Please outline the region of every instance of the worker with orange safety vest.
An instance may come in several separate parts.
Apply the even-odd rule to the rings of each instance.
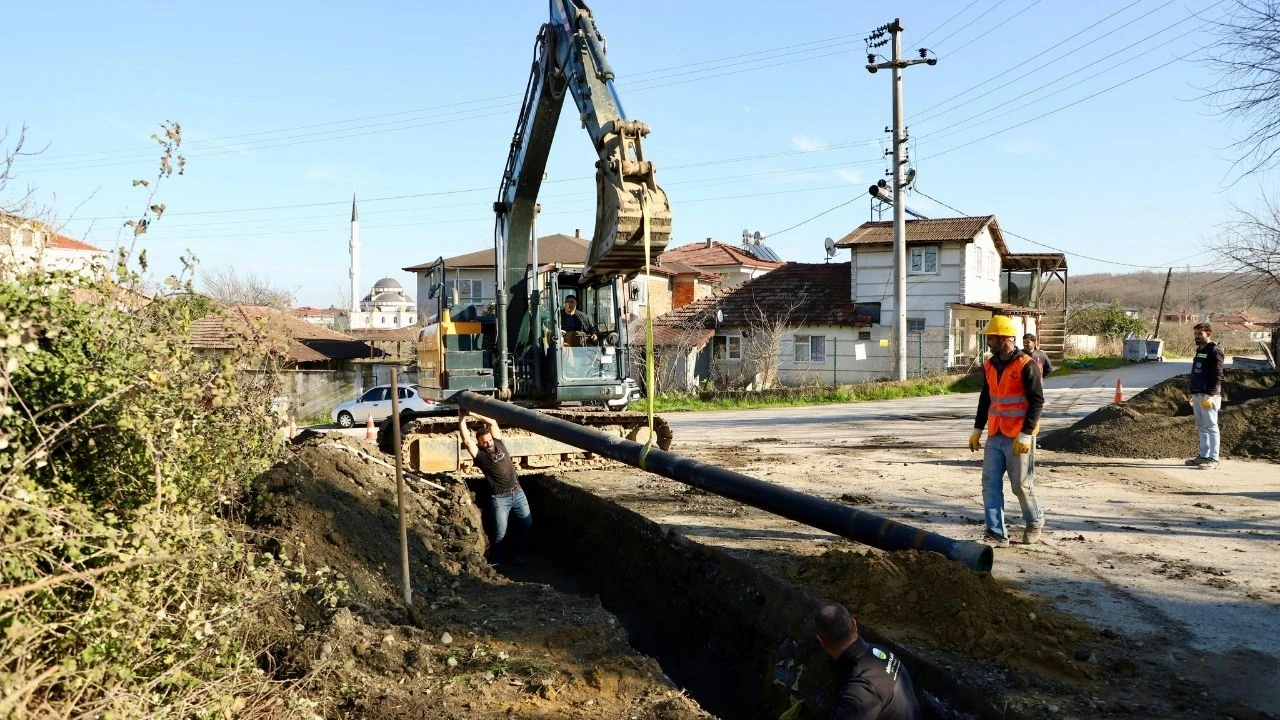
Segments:
[[[1036,499],[1033,478],[1035,438],[1044,401],[1043,380],[1039,364],[1016,345],[1018,330],[1009,316],[996,315],[986,327],[987,343],[992,355],[984,363],[984,381],[978,405],[974,431],[969,440],[969,449],[975,452],[982,448],[981,440],[984,427],[988,426],[988,438],[983,458],[982,487],[985,518],[984,542],[995,547],[1008,547],[1010,543],[1004,516],[1004,475],[1008,474],[1013,493],[1019,499],[1024,521],[1023,543],[1037,543],[1045,522]]]

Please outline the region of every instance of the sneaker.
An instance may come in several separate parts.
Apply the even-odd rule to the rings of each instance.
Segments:
[[[1039,542],[1044,524],[1043,520],[1039,522],[1028,526],[1024,529],[1023,540],[1023,544],[1033,544]]]
[[[1208,459],[1202,456],[1198,456],[1187,460],[1183,463],[1188,466],[1198,466],[1203,465],[1206,461]]]
[[[1006,538],[1000,537],[990,532],[985,532],[983,537],[982,542],[993,547],[1002,548],[1010,547],[1010,541]]]
[[[1219,461],[1212,459],[1205,458],[1202,463],[1199,464],[1199,469],[1206,470],[1211,470],[1219,468]]]

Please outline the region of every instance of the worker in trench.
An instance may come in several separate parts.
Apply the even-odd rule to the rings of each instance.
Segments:
[[[819,608],[812,617],[818,644],[834,663],[840,681],[835,693],[834,720],[922,720],[923,715],[908,672],[894,653],[870,644],[858,634],[857,623],[844,606],[829,602]],[[798,701],[779,720],[791,720],[797,716],[802,702]]]
[[[466,450],[483,474],[491,491],[489,501],[492,523],[490,530],[490,558],[492,562],[522,565],[524,561],[519,550],[532,525],[531,511],[525,494],[518,481],[518,474],[511,456],[502,440],[498,424],[495,420],[461,410],[459,416],[459,433]],[[485,423],[476,433],[472,433],[467,423],[468,417],[474,417]]]
[[[1018,331],[1011,317],[998,315],[992,318],[986,329],[991,357],[984,362],[984,380],[979,400],[974,429],[969,440],[969,449],[975,452],[983,447],[981,440],[984,428],[988,430],[982,469],[982,490],[985,520],[984,542],[995,547],[1008,547],[1010,543],[1004,517],[1004,475],[1008,475],[1012,491],[1020,503],[1024,523],[1023,542],[1027,544],[1038,542],[1044,525],[1044,517],[1036,499],[1033,476],[1035,439],[1044,402],[1043,381],[1039,364],[1017,346]]]

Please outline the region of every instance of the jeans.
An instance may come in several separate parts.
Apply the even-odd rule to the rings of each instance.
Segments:
[[[1004,477],[1007,471],[1013,493],[1019,500],[1025,525],[1029,527],[1041,523],[1044,516],[1038,505],[1034,490],[1034,478],[1028,470],[1034,467],[1034,448],[1027,454],[1015,453],[1013,447],[1015,439],[998,434],[989,434],[984,452],[982,478],[982,490],[986,531],[992,535],[1007,539],[1004,514]]]
[[[493,495],[491,501],[494,517],[492,545],[495,551],[501,547],[509,551],[510,546],[519,543],[523,535],[528,532],[532,525],[531,511],[524,491],[518,488],[513,492]],[[507,538],[509,519],[513,515],[515,519],[512,537]]]
[[[1208,458],[1215,461],[1219,460],[1220,436],[1218,421],[1218,416],[1221,405],[1221,395],[1207,395],[1198,393],[1193,395],[1191,403],[1196,423],[1198,433],[1199,457]],[[1212,403],[1211,408],[1206,410],[1201,407],[1201,401],[1206,398],[1210,399]]]

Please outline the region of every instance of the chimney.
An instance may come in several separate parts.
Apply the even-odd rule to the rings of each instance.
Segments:
[[[705,247],[710,249],[713,245],[713,240],[711,237],[707,237],[705,243]]]
[[[580,228],[575,228],[575,238],[580,238]]]

